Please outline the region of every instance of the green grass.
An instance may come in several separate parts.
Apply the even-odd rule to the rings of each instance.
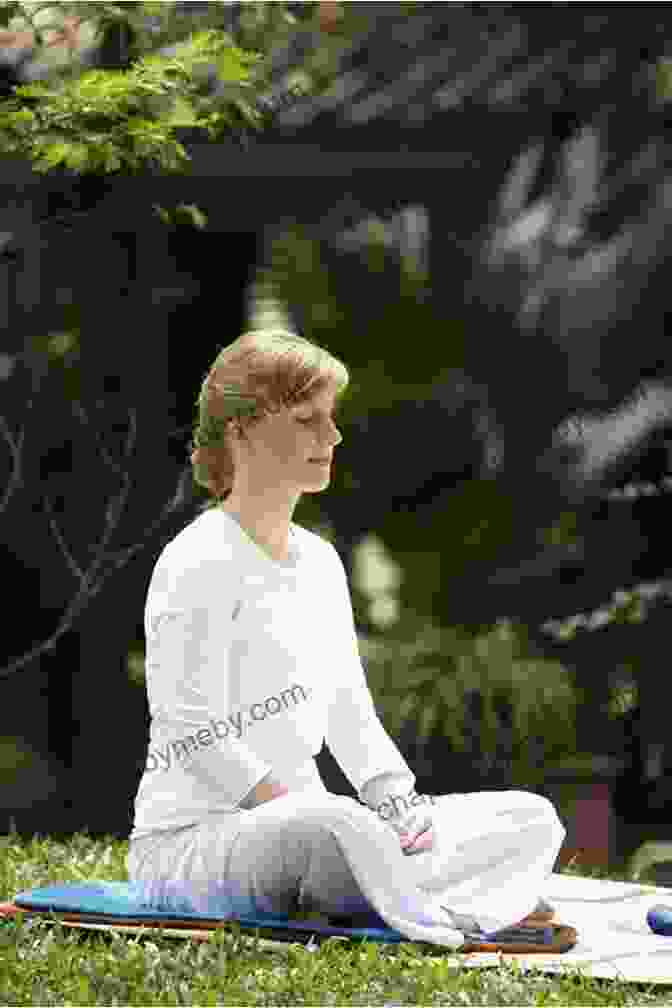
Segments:
[[[461,1005],[670,1005],[670,988],[584,978],[578,972],[562,978],[522,972],[514,966],[468,969],[431,949],[408,942],[397,945],[331,940],[313,949],[290,943],[281,950],[260,949],[255,938],[241,935],[235,924],[202,943],[157,936],[143,937],[79,931],[28,917],[0,925],[0,1004],[4,1005],[400,1005],[404,1004]],[[91,880],[126,880],[127,841],[76,834],[66,842],[37,836],[25,841],[16,833],[0,837],[0,899],[9,899],[22,890],[56,882]],[[590,877],[607,877],[596,869]],[[566,874],[580,874],[568,868]]]

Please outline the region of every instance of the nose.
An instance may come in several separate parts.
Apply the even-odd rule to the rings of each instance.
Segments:
[[[331,420],[332,432],[331,436],[326,443],[328,452],[330,451],[338,444],[343,440],[342,436],[335,423]]]
[[[342,435],[338,429],[334,424],[334,435],[331,440],[331,450],[343,440]]]

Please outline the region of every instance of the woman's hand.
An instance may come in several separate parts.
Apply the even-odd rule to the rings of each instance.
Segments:
[[[431,840],[425,840],[421,846],[418,840],[431,830],[433,823],[432,817],[426,808],[413,809],[387,820],[388,825],[392,828],[399,838],[402,849],[409,848],[409,853],[417,853],[431,846]]]
[[[265,802],[270,801],[283,796],[289,793],[289,789],[278,780],[272,776],[272,771],[260,780],[256,786],[240,804],[240,807],[246,810],[250,810]]]
[[[382,773],[368,780],[361,790],[361,796],[365,803],[379,815],[398,837],[404,853],[415,854],[432,847],[433,841],[431,830],[433,821],[431,813],[426,803],[428,796],[418,796],[412,786],[414,777],[399,773]],[[415,800],[416,796],[423,799],[419,808]]]
[[[411,836],[406,833],[399,834],[402,850],[405,855],[410,855],[419,853],[426,850],[433,849],[433,843],[434,839],[432,827],[430,827],[423,832],[415,834],[415,836]]]

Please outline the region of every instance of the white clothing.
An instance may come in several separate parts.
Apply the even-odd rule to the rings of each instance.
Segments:
[[[407,780],[406,794],[414,786],[415,776],[378,719],[360,660],[345,568],[334,546],[316,534],[293,523],[292,566],[274,562],[226,511],[215,507],[200,514],[163,548],[152,573],[145,607],[146,681],[151,720],[147,764],[136,795],[133,840],[157,831],[195,824],[216,813],[237,814],[239,804],[269,771],[292,791],[309,791],[323,797],[327,793],[313,758],[325,742],[358,793],[367,780],[381,773],[394,772]]]
[[[327,541],[293,523],[292,563],[285,566],[274,561],[220,508],[204,512],[163,549],[151,578],[145,613],[147,690],[152,717],[147,767],[139,786],[128,860],[129,879],[143,885],[149,903],[160,908],[231,914],[254,911],[250,894],[281,892],[299,884],[309,906],[320,906],[320,869],[310,866],[311,851],[324,850],[324,889],[358,891],[388,924],[409,938],[457,948],[464,939],[449,911],[473,918],[487,933],[514,924],[533,910],[552,871],[566,832],[547,798],[522,791],[449,794],[431,798],[434,848],[421,854],[403,855],[397,837],[376,811],[326,790],[313,761],[324,739],[360,796],[371,778],[391,772],[409,794],[416,779],[377,717],[361,664],[346,574],[338,553]],[[246,811],[239,804],[270,770],[292,793]]]
[[[275,912],[284,914],[296,908],[325,913],[360,913],[373,908],[385,923],[410,939],[459,948],[465,932],[476,926],[489,933],[515,924],[534,910],[539,898],[544,897],[565,833],[551,803],[544,797],[522,790],[437,796],[432,806],[434,849],[404,856],[397,837],[376,813],[346,796],[293,793],[264,803],[238,817],[212,816],[201,825],[129,844],[128,875],[149,905],[162,910],[202,912],[225,916]]]

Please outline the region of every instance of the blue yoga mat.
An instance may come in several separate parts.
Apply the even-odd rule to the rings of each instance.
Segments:
[[[58,883],[24,891],[16,895],[12,903],[15,908],[39,914],[58,913],[70,915],[71,921],[109,924],[122,923],[159,925],[164,921],[167,928],[181,928],[191,923],[197,928],[206,929],[226,922],[237,921],[242,929],[266,928],[275,931],[366,939],[386,943],[407,942],[408,938],[392,928],[372,909],[369,915],[357,914],[358,926],[348,928],[347,920],[329,919],[329,915],[319,915],[321,920],[290,920],[286,915],[270,913],[229,915],[191,911],[157,909],[142,899],[142,886],[138,883],[101,880],[87,883]],[[520,951],[541,951],[556,945],[559,952],[572,947],[576,939],[576,932],[566,926],[542,926],[536,927],[513,927],[492,933],[476,933],[464,932],[465,948],[487,951],[479,946],[492,942],[505,947],[519,946]]]
[[[131,882],[97,881],[89,883],[58,883],[24,891],[15,896],[13,902],[18,908],[35,911],[106,916],[121,921],[131,919],[153,921],[206,921],[219,922],[235,920],[244,928],[269,928],[312,932],[324,935],[362,937],[383,942],[409,941],[403,935],[387,926],[380,916],[373,911],[370,916],[371,926],[351,928],[323,923],[290,920],[286,915],[269,913],[231,917],[205,913],[155,909],[145,903]]]

